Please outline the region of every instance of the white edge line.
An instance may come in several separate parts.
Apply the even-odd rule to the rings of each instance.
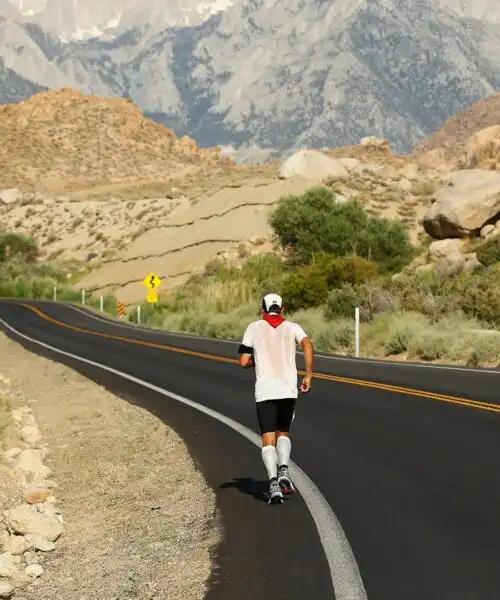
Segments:
[[[402,363],[393,361],[377,360],[361,358],[359,360],[355,358],[327,355],[316,353],[316,357],[323,359],[356,363],[359,365],[366,364],[373,364],[381,366],[392,366],[400,368],[423,368],[439,370],[454,371],[495,375],[500,375],[500,370],[482,369],[478,369],[449,365],[439,365],[408,363]],[[72,304],[66,305],[78,312],[96,320],[104,323],[127,328],[132,330],[171,336],[185,339],[200,340],[237,345],[238,341],[192,335],[185,335],[181,333],[158,329],[138,326],[127,323],[121,323],[92,313]],[[299,349],[298,354],[304,354]]]
[[[354,555],[340,523],[330,506],[315,484],[299,466],[290,461],[290,465],[295,473],[294,479],[301,494],[316,525],[323,549],[328,563],[336,600],[367,600],[367,594]],[[212,409],[128,374],[102,364],[59,349],[21,333],[0,317],[0,323],[18,336],[38,345],[57,353],[112,373],[193,408],[215,419],[231,428],[260,448],[261,441],[259,436],[243,425]]]

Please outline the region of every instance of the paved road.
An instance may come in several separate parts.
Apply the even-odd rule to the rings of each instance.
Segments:
[[[210,484],[216,491],[225,537],[217,552],[217,568],[212,578],[208,600],[266,597],[295,600],[307,598],[358,600],[364,593],[355,580],[359,571],[368,600],[490,600],[500,596],[500,371],[433,368],[352,360],[318,359],[319,376],[310,395],[301,399],[293,431],[293,459],[318,487],[322,497],[304,483],[301,494],[277,507],[270,507],[262,500],[263,469],[257,448],[240,433],[217,420],[160,392],[177,394],[229,418],[252,431],[257,431],[252,398],[253,373],[235,367],[236,344],[140,330],[120,325],[64,305],[31,301],[31,309],[16,303],[0,302],[0,319],[23,334],[65,352],[100,363],[158,387],[152,389],[22,339],[3,325],[8,334],[31,350],[67,364],[116,392],[128,401],[147,407],[181,433]],[[320,504],[323,497],[337,516],[349,545],[342,545],[341,534]]]

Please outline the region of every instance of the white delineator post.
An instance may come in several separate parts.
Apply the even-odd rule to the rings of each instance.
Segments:
[[[57,288],[58,287],[54,286],[53,291],[53,300],[56,301],[57,301]]]
[[[100,298],[100,312],[104,312],[104,299],[102,295]]]
[[[82,290],[82,304],[85,305],[85,290]]]
[[[355,308],[355,355],[358,359],[359,355],[359,351],[360,333],[359,329],[360,321],[360,317],[359,308]]]
[[[141,309],[140,305],[137,305],[137,323],[140,324],[141,322]]]

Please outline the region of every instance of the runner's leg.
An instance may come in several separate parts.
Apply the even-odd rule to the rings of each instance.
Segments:
[[[269,492],[270,502],[281,502],[282,498],[282,494],[277,479],[277,469],[278,458],[276,450],[277,406],[277,401],[270,400],[257,402],[257,415],[262,437],[262,459],[268,475],[269,483]]]
[[[295,399],[283,399],[278,401],[277,428],[276,434],[277,440],[276,446],[279,470],[278,471],[278,480],[284,493],[293,493],[294,489],[288,468],[291,452],[291,441],[289,435],[290,428],[294,417],[295,403]]]

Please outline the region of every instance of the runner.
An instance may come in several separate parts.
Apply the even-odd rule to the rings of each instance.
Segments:
[[[262,437],[262,458],[267,471],[269,482],[269,504],[283,503],[283,495],[295,492],[288,468],[291,451],[291,443],[289,435],[290,427],[295,415],[295,406],[298,395],[296,359],[296,344],[300,345],[304,351],[306,366],[306,374],[300,386],[300,391],[305,394],[311,389],[313,372],[314,352],[313,344],[300,325],[286,320],[283,316],[284,311],[282,298],[276,294],[268,294],[262,299],[261,312],[263,319],[252,322],[246,329],[239,350],[241,367],[246,368],[255,366],[256,372],[255,395],[257,415]]]

